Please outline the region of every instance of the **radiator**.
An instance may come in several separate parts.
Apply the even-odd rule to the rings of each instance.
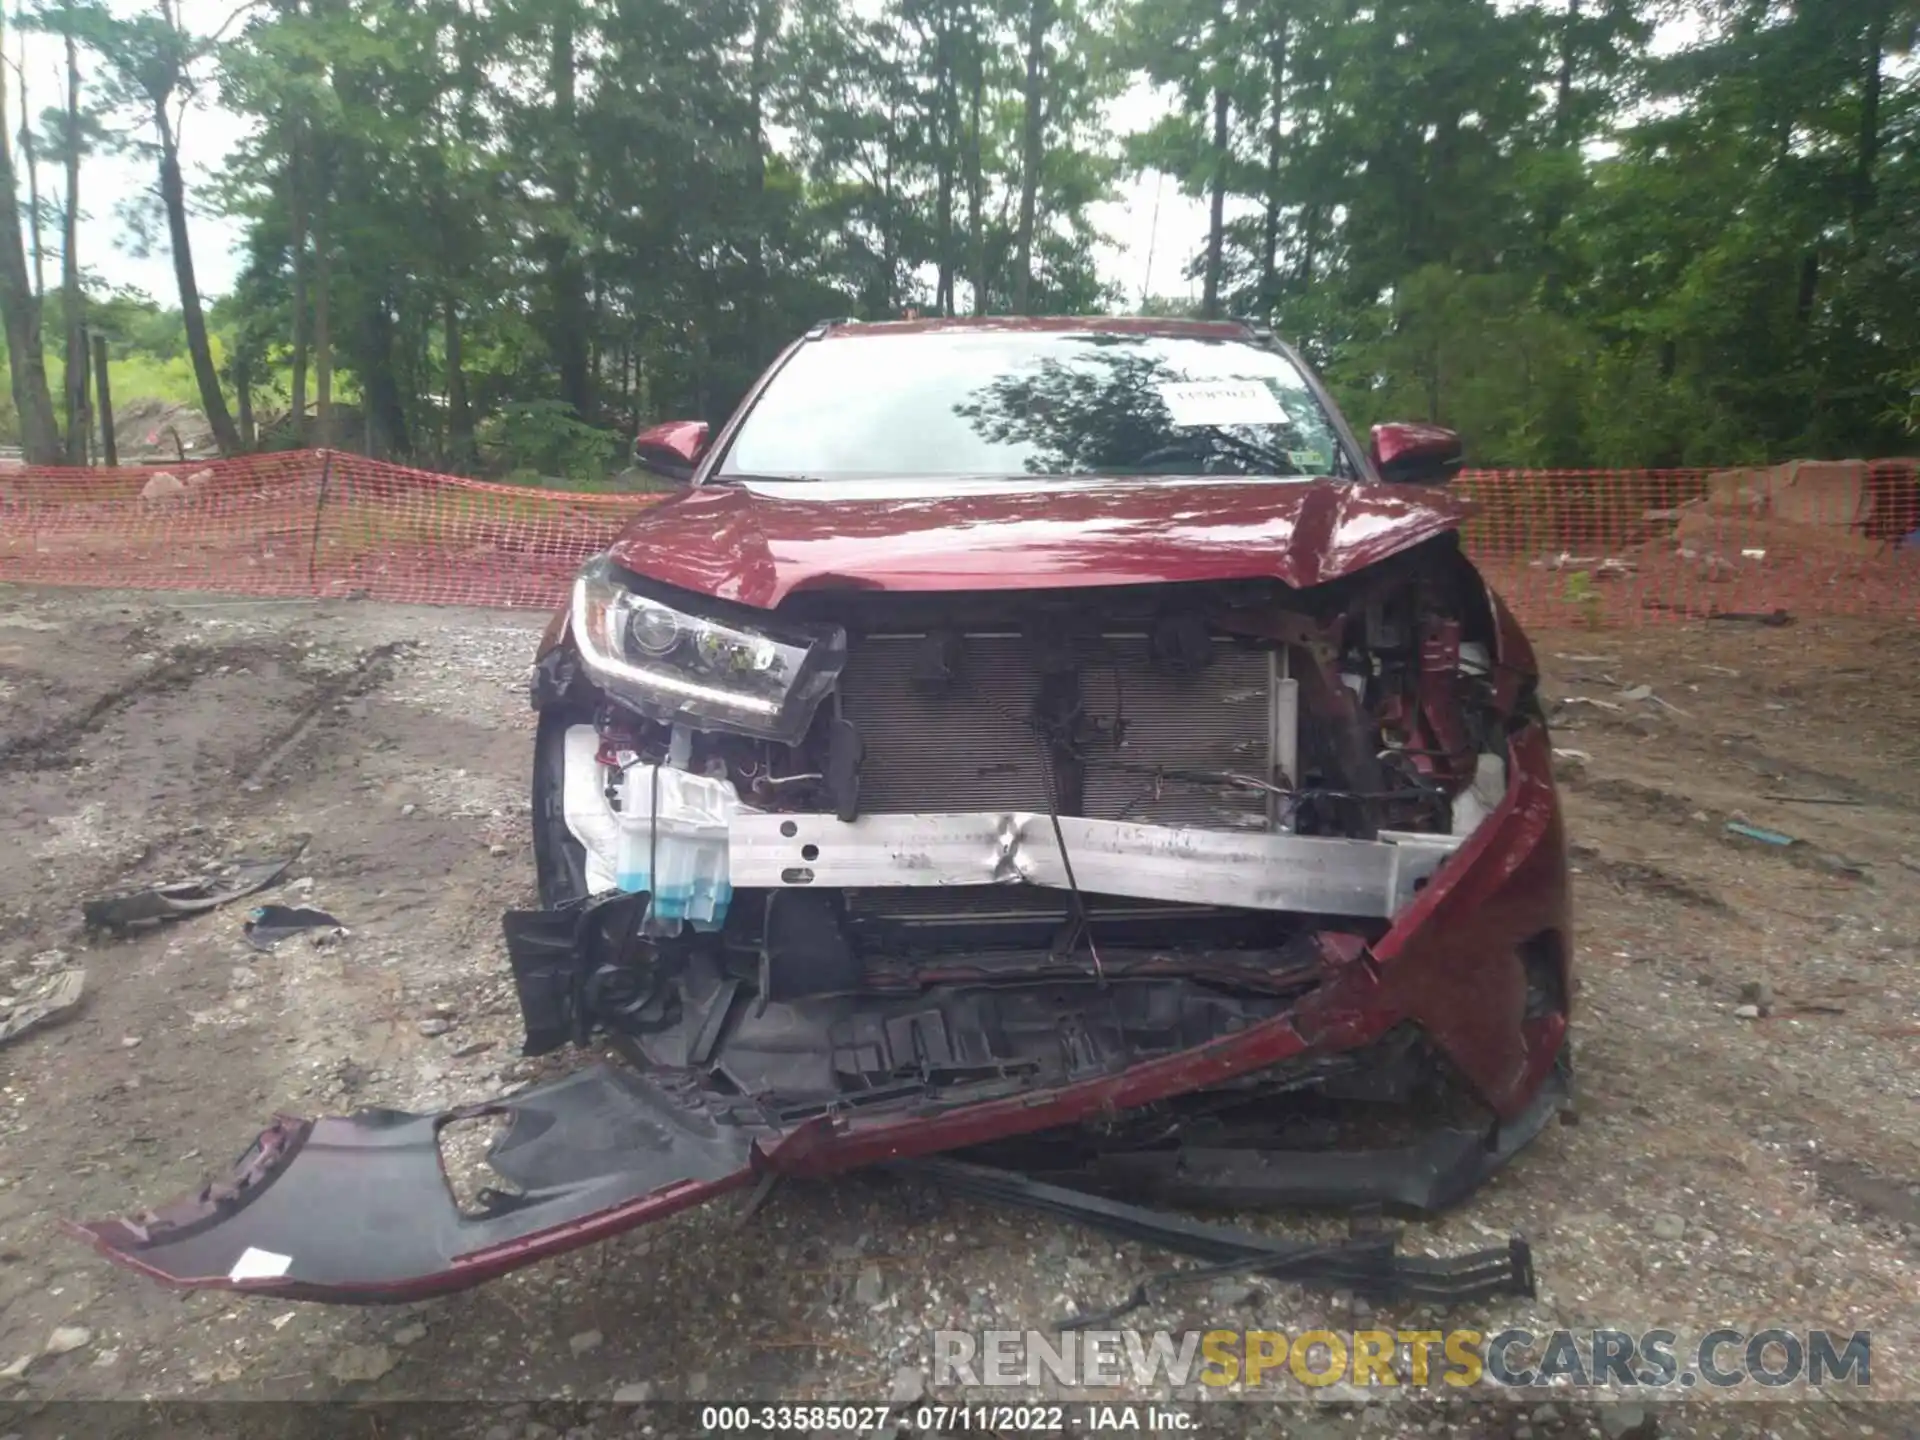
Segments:
[[[1118,634],[1083,640],[1075,647],[1083,709],[1108,726],[1120,721],[1121,744],[1104,737],[1088,743],[1083,801],[1070,811],[1090,817],[1221,830],[1271,829],[1274,808],[1258,790],[1153,774],[1158,767],[1231,772],[1271,781],[1277,765],[1293,773],[1294,693],[1278,655],[1217,639],[1213,663],[1187,677],[1152,667],[1144,634]],[[866,744],[859,805],[866,814],[1005,809],[1044,812],[1049,808],[1048,759],[1030,721],[1043,679],[1027,640],[1016,633],[966,635],[955,682],[941,695],[925,695],[913,685],[914,666],[926,643],[918,635],[868,636],[855,644],[840,682],[843,704]]]

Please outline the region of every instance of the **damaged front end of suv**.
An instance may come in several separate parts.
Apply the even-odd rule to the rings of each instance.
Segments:
[[[1322,429],[1278,447],[1304,474],[1241,468],[1035,480],[996,472],[910,485],[740,473],[740,419],[690,458],[702,484],[650,511],[580,575],[535,664],[534,822],[542,907],[504,920],[531,1055],[603,1042],[625,1060],[455,1113],[278,1122],[225,1183],[168,1210],[84,1228],[108,1252],[163,1279],[325,1299],[399,1299],[458,1288],[776,1174],[820,1174],[949,1151],[1084,1190],[1230,1206],[1288,1204],[1438,1209],[1460,1198],[1537,1132],[1563,1096],[1570,946],[1565,848],[1530,646],[1458,546],[1462,507],[1436,487],[1379,483],[1393,457],[1359,447],[1294,357],[1271,386],[1294,416],[1312,400]],[[1231,458],[1271,419],[1240,377],[1215,388],[1258,420],[1201,419],[1178,342],[1257,349],[1229,326],[1098,331],[1083,323],[1016,339],[1144,338],[1183,451],[1201,429]],[[436,1136],[449,1121],[489,1114],[511,1120],[488,1160],[501,1185],[464,1213],[448,1197]]]

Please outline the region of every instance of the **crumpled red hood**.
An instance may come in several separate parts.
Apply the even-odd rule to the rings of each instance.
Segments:
[[[865,481],[706,486],[648,508],[623,533],[610,552],[617,564],[666,584],[767,609],[800,590],[827,588],[926,591],[1029,589],[1270,578],[1300,589],[1358,570],[1458,525],[1470,509],[1464,500],[1430,488],[1309,481],[1128,480],[944,482],[934,494],[926,482]]]

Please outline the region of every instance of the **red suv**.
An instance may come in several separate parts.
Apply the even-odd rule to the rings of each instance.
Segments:
[[[1427,425],[1380,425],[1363,448],[1301,357],[1263,331],[1227,322],[1074,319],[821,324],[787,349],[718,432],[688,421],[642,434],[637,459],[685,488],[646,510],[582,572],[537,657],[534,822],[543,909],[505,918],[530,1054],[603,1041],[625,1058],[482,1107],[513,1117],[488,1160],[505,1185],[465,1215],[448,1199],[434,1140],[445,1114],[279,1122],[231,1182],[160,1215],[88,1227],[98,1244],[163,1278],[333,1299],[390,1298],[456,1288],[779,1172],[822,1172],[951,1149],[1047,1179],[1136,1197],[1435,1208],[1456,1200],[1537,1131],[1562,1093],[1570,951],[1566,852],[1529,642],[1460,549],[1456,437]],[[1413,1120],[1409,1143],[1362,1150],[1328,1123],[1358,1105],[1387,1106]]]

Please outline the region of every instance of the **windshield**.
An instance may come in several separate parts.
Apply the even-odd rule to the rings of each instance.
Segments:
[[[715,477],[827,480],[912,476],[1084,475],[1293,476],[1344,473],[1336,431],[1299,370],[1285,355],[1241,340],[1128,334],[996,331],[852,336],[804,343],[775,375],[746,418]]]

